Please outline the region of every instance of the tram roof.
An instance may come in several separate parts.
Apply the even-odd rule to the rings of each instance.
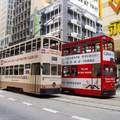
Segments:
[[[33,40],[41,38],[42,39],[48,38],[52,38],[57,40],[61,42],[62,42],[60,38],[52,36],[45,36],[47,35],[43,36],[45,35],[33,38],[27,40],[13,45],[9,46],[6,48],[1,49],[0,51],[6,50],[12,48],[16,46],[18,46],[27,42],[29,42]]]
[[[110,37],[105,35],[98,35],[100,36],[90,37],[92,38],[87,38],[83,40],[84,39],[72,42],[70,42],[63,44],[63,47],[70,45],[73,45],[87,42],[98,40],[107,40],[112,41],[114,40]]]

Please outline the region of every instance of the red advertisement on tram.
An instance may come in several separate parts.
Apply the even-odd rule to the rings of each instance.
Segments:
[[[96,96],[110,96],[115,95],[116,91],[115,83],[116,81],[116,66],[115,61],[114,44],[113,39],[107,36],[103,35],[78,41],[74,42],[70,42],[62,45],[62,90],[64,91],[68,91],[75,94],[87,95]]]

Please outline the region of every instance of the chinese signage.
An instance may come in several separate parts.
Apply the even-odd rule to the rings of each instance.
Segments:
[[[110,61],[111,60],[115,60],[115,56],[114,52],[110,51],[103,51],[103,60]]]
[[[39,25],[40,27],[39,22],[39,16],[35,15],[37,16],[34,16],[34,35],[36,36],[40,36],[40,29]]]
[[[62,82],[63,87],[68,88],[72,88],[83,89],[87,89],[91,90],[92,89],[97,90],[101,90],[101,79],[97,78],[98,79],[94,78],[93,79],[87,78],[77,78],[79,79],[75,78],[64,78],[63,77]]]
[[[120,20],[110,23],[110,25],[108,27],[109,31],[109,35],[112,36],[117,36],[115,35],[120,34]]]
[[[12,59],[2,60],[0,61],[0,65],[4,65],[10,63],[10,64],[15,62],[24,61],[32,60],[38,58],[38,55],[34,54],[36,55],[33,55],[21,57],[16,58]]]
[[[91,64],[89,63],[93,64],[96,63],[100,63],[100,52],[95,52],[97,53],[92,53],[77,55],[72,55],[63,57],[62,61],[63,65],[69,65],[82,64]]]
[[[116,14],[118,14],[120,10],[120,0],[109,0],[109,2],[108,2],[110,7],[111,7]]]

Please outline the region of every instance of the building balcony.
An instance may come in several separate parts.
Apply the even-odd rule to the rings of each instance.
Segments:
[[[94,28],[88,25],[85,25],[85,29],[89,30],[95,33],[96,33],[96,28]]]
[[[56,36],[60,34],[60,30],[55,30],[53,31],[48,33],[45,35],[52,36]]]
[[[75,19],[71,19],[70,22],[70,23],[74,24],[78,26],[81,26],[81,22]]]
[[[81,38],[81,35],[77,33],[73,32],[69,34],[71,35],[69,36],[76,38]]]
[[[44,25],[51,25],[52,24],[60,21],[60,15],[56,16],[54,16],[49,20],[44,23]]]

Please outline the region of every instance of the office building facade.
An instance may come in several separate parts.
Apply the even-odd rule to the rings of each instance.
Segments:
[[[116,54],[117,71],[117,76],[118,76],[120,80],[120,9],[119,4],[120,6],[120,1],[118,0],[104,0],[103,3],[103,14],[102,18],[103,22],[102,25],[103,23],[103,32],[110,36],[114,39],[114,46]],[[118,6],[117,9],[116,8],[115,10],[116,6]]]
[[[13,13],[14,1],[16,0],[0,0],[0,35],[1,37],[5,37],[6,35],[11,34],[12,30],[12,23]]]
[[[0,0],[0,48],[3,48],[8,46],[11,41],[11,36],[12,32],[13,22],[12,23],[13,16],[14,2],[16,0]]]
[[[31,2],[31,0],[16,0],[14,4],[14,8],[13,15],[14,13],[13,21],[12,36],[12,44],[13,44],[24,41],[28,38],[29,34],[30,18]]]
[[[49,35],[59,37],[64,41],[74,41],[94,36],[101,31],[102,31],[102,27],[101,23],[100,23],[97,15],[84,9],[75,3],[71,0],[58,0],[52,4],[38,11],[31,16],[31,33],[33,37],[37,35]]]

